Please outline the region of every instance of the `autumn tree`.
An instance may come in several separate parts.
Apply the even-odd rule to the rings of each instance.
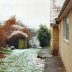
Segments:
[[[10,17],[8,20],[5,21],[5,25],[3,26],[8,27],[12,25],[16,24],[16,20],[15,16]]]
[[[1,47],[5,46],[5,42],[7,38],[7,36],[5,32],[1,26],[0,29],[0,47]]]
[[[32,34],[31,32],[28,28],[25,28],[21,31],[27,34],[30,39]]]

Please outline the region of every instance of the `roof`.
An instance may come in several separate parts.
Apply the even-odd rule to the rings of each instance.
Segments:
[[[65,0],[65,1],[61,10],[59,15],[57,19],[59,21],[63,18],[68,15],[72,8],[72,0]]]
[[[56,23],[52,23],[50,24],[51,28],[53,26],[58,26],[58,24]]]
[[[22,36],[27,38],[29,36],[27,34],[21,31],[15,31],[12,33],[11,34],[9,37],[10,38],[16,35],[22,35]]]

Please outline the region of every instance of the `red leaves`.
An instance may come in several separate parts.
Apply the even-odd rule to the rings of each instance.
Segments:
[[[12,17],[6,21],[5,22],[5,27],[8,27],[12,25],[16,24],[16,19],[14,15],[13,17]]]
[[[27,28],[25,28],[21,31],[27,34],[29,38],[30,38],[32,34],[30,30]]]
[[[1,27],[0,30],[0,41],[3,41],[7,39],[7,36],[5,32]]]

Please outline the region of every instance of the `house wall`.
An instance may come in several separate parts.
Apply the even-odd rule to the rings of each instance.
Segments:
[[[68,16],[69,22],[69,42],[66,42],[63,35],[65,33],[63,32],[64,26],[64,21],[62,19],[59,25],[60,26],[59,33],[59,52],[65,67],[66,71],[67,72],[72,72],[72,11],[68,14],[67,18]]]
[[[52,26],[52,31],[51,29],[52,33],[51,31],[52,36],[51,34],[52,38],[51,36],[51,41],[52,53],[54,56],[58,55],[59,43],[59,30],[58,26]]]

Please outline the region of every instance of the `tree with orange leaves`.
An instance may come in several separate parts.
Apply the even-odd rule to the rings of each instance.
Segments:
[[[31,32],[28,28],[24,28],[23,30],[22,28],[22,32],[26,33],[30,39],[32,34]]]
[[[7,36],[5,32],[1,26],[0,29],[0,47],[1,47],[5,46],[5,42],[7,38]]]
[[[15,16],[10,17],[8,20],[5,21],[5,25],[3,26],[7,27],[11,26],[15,24],[16,24],[16,20]]]

